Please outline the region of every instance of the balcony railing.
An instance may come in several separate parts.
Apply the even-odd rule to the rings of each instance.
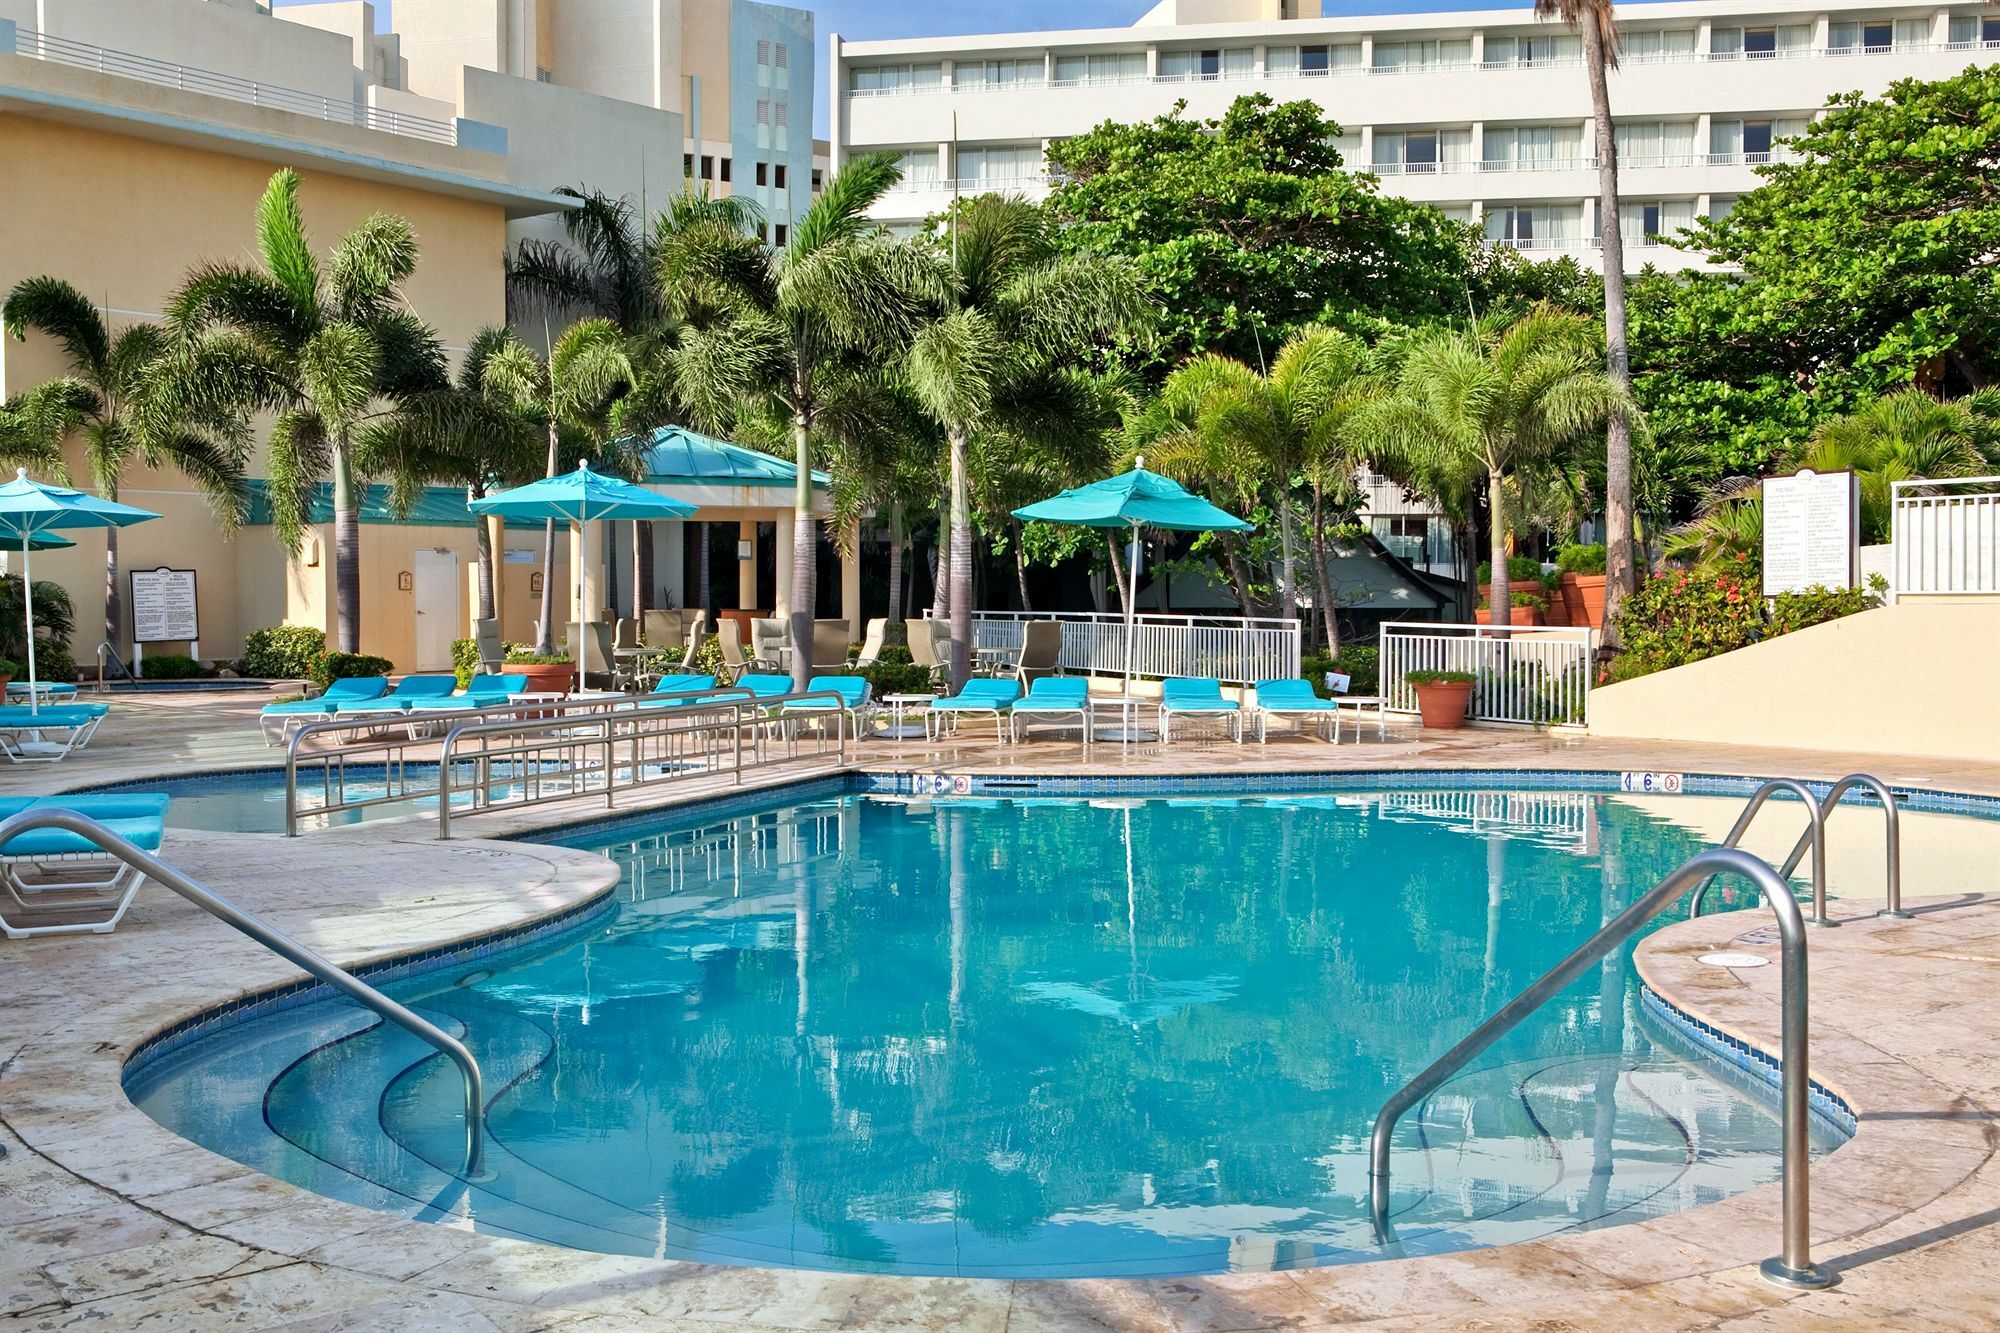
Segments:
[[[300,114],[326,121],[453,145],[457,142],[456,123],[378,108],[369,105],[93,45],[30,30],[17,30],[13,54],[247,104]]]

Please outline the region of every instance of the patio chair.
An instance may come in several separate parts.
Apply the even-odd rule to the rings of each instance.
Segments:
[[[360,701],[378,698],[388,689],[387,677],[370,676],[338,679],[330,683],[324,693],[315,698],[284,701],[265,705],[260,711],[259,723],[267,746],[277,745],[286,738],[291,730],[311,722],[331,719],[331,705],[344,701]]]
[[[686,631],[685,650],[680,665],[681,672],[686,673],[692,672],[696,666],[702,650],[711,632],[710,624],[706,612],[698,612]]]
[[[121,922],[144,878],[143,874],[80,836],[60,829],[37,829],[16,836],[0,848],[0,930],[9,938],[71,933],[109,933]],[[0,819],[34,809],[64,809],[100,822],[147,852],[159,850],[169,798],[155,792],[0,798]],[[38,918],[109,912],[89,921],[40,924]]]
[[[635,652],[641,648],[640,635],[640,620],[630,617],[620,617],[614,623],[614,652],[624,653]]]
[[[1018,743],[1025,728],[1036,722],[1076,718],[1082,733],[1084,752],[1088,754],[1092,731],[1088,693],[1090,684],[1085,677],[1044,676],[1033,681],[1026,695],[1014,703],[1008,713],[1008,737]]]
[[[943,622],[931,619],[907,619],[905,623],[908,647],[914,664],[929,669],[934,682],[942,681],[948,669],[946,653],[940,649],[936,630],[943,628],[948,637],[948,627]]]
[[[849,622],[845,620],[814,620],[812,630],[812,670],[818,674],[845,673],[849,666],[849,650],[851,643]]]
[[[928,738],[933,741],[939,739],[947,721],[955,728],[964,717],[990,716],[996,725],[996,742],[1005,739],[1006,716],[1008,711],[1021,696],[1020,684],[1012,679],[975,677],[968,680],[959,694],[935,700],[924,715]]]
[[[590,675],[598,676],[600,688],[607,679],[612,690],[619,689],[631,677],[618,666],[615,658],[613,627],[605,621],[569,622],[565,643],[570,656],[578,665],[579,684],[586,689],[591,687]]]
[[[886,642],[887,620],[882,617],[868,620],[862,646],[858,655],[850,665],[850,670],[857,672],[877,664]]]
[[[92,703],[43,706],[37,709],[13,707],[0,710],[0,749],[11,762],[54,762],[87,745],[110,710],[108,705]]]
[[[689,695],[714,688],[717,684],[717,678],[711,674],[691,673],[677,673],[660,676],[646,695],[638,696],[643,701],[658,702],[663,696]],[[677,699],[672,701],[678,703],[691,701]]]
[[[642,621],[644,642],[654,653],[669,652],[684,645],[686,641],[687,626],[683,611],[676,609],[649,610],[643,612]]]
[[[870,682],[864,677],[849,675],[822,675],[812,677],[807,683],[807,692],[832,693],[840,696],[840,703],[829,700],[806,700],[785,704],[781,710],[782,716],[789,718],[802,714],[837,712],[845,714],[848,720],[850,737],[859,736],[861,728],[874,711]]]
[[[1026,685],[1031,685],[1039,679],[1056,675],[1063,646],[1063,632],[1061,623],[1056,621],[1031,621],[1024,626],[1022,650],[1015,662],[1001,664],[994,674],[1019,680]]]
[[[1241,744],[1243,736],[1243,713],[1240,703],[1222,697],[1219,679],[1211,678],[1169,678],[1164,681],[1159,713],[1161,739],[1163,744],[1171,741],[1170,728],[1173,717],[1218,717],[1232,725],[1237,743]]]
[[[768,664],[772,671],[783,669],[786,660],[789,631],[787,621],[778,618],[760,617],[752,620],[750,649],[756,662]]]
[[[1358,739],[1361,720],[1358,714],[1364,709],[1371,707],[1375,710],[1379,739],[1386,739],[1387,721],[1385,696],[1376,695],[1354,695],[1350,693],[1352,678],[1348,673],[1328,672],[1325,677],[1333,703],[1341,707],[1353,709],[1357,714],[1356,727]]]
[[[1259,680],[1255,686],[1255,702],[1260,744],[1266,743],[1269,723],[1273,717],[1296,718],[1302,735],[1308,719],[1316,719],[1322,739],[1338,744],[1340,704],[1336,701],[1321,698],[1314,690],[1310,681],[1302,678]]]
[[[481,618],[474,621],[476,643],[478,655],[478,673],[490,675],[500,674],[504,666],[505,650],[499,619],[495,618]]]

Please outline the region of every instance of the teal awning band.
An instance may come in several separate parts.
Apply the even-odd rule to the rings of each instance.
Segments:
[[[676,426],[654,430],[648,454],[646,483],[653,485],[698,484],[791,488],[796,482],[796,465],[787,460],[710,437]],[[814,486],[830,486],[829,474],[816,470],[811,474]]]
[[[406,514],[398,514],[390,504],[391,490],[386,484],[366,486],[360,509],[360,521],[365,524],[391,524],[445,527],[473,527],[477,521],[468,508],[464,488],[438,486],[426,488]],[[250,499],[245,525],[268,526],[272,520],[267,484],[259,479],[244,483]],[[331,523],[333,515],[331,482],[318,483],[309,520],[314,523]],[[507,527],[540,530],[544,525],[539,521],[509,520]]]

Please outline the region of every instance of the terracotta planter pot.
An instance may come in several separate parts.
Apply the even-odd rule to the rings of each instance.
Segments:
[[[1511,616],[1506,623],[1517,626],[1540,626],[1546,624],[1543,611],[1539,606],[1513,606],[1511,610]],[[1490,608],[1480,608],[1475,611],[1475,624],[1493,624]]]
[[[1431,729],[1458,729],[1463,728],[1473,682],[1440,682],[1412,686],[1416,695],[1423,728]]]
[[[574,687],[575,667],[573,663],[533,664],[508,663],[501,669],[508,674],[519,674],[527,677],[526,692],[537,694],[567,694]]]
[[[1573,623],[1570,617],[1566,598],[1558,590],[1545,611],[1545,624],[1551,627],[1567,627]]]
[[[1606,576],[1602,574],[1584,574],[1564,573],[1562,580],[1563,593],[1568,610],[1571,624],[1594,627],[1601,623],[1604,607]]]

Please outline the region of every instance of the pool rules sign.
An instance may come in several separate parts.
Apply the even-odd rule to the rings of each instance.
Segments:
[[[130,575],[133,637],[135,643],[192,642],[200,639],[195,570],[161,567],[150,570],[133,570]]]
[[[1824,473],[1803,470],[1791,476],[1766,478],[1763,482],[1763,595],[1767,597],[1811,588],[1848,589],[1857,583],[1858,484],[1852,471]]]

